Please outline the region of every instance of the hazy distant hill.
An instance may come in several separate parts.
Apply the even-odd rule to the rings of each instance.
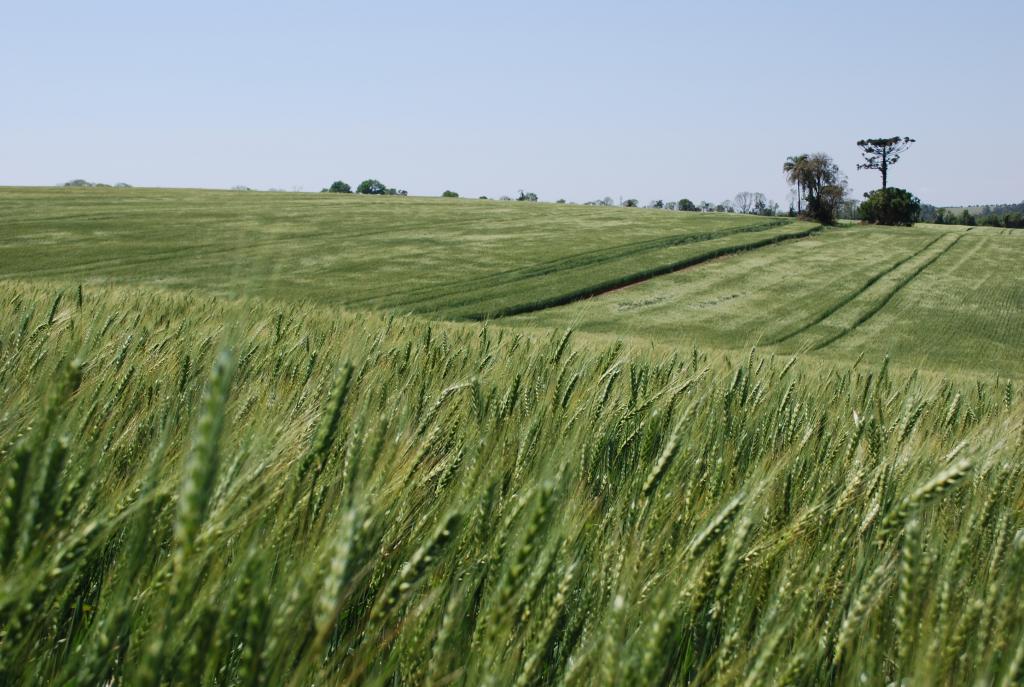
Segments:
[[[1018,204],[980,205],[941,208],[929,205],[922,205],[921,221],[943,224],[977,224],[1010,228],[1019,228],[1024,227],[1024,201]]]
[[[105,187],[109,188],[111,184],[89,182],[89,181],[82,179],[74,179],[63,184],[64,187],[73,188],[101,188]],[[113,185],[114,188],[131,188],[130,184],[120,182]]]

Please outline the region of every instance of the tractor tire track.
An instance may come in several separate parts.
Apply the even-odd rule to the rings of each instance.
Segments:
[[[889,267],[869,278],[863,285],[820,313],[814,320],[780,337],[767,341],[765,345],[776,345],[781,344],[805,332],[823,321],[854,300],[861,295],[881,279],[890,274],[909,261],[925,252],[943,237],[939,236],[918,250],[894,263]]]
[[[657,277],[681,271],[719,258],[785,242],[809,237],[822,231],[825,228],[819,225],[802,231],[788,234],[779,234],[749,243],[718,248],[697,255],[640,272],[604,281],[600,283],[536,301],[503,308],[494,311],[473,313],[457,318],[474,321],[490,320],[537,312],[548,309],[603,295],[612,291],[644,282]]]
[[[930,266],[949,251],[963,238],[962,233],[935,255],[920,266],[904,279],[880,301],[877,305],[866,312],[854,322],[851,326],[835,335],[819,343],[809,350],[818,351],[841,339],[869,320],[886,306],[894,296]]]
[[[411,305],[417,305],[463,293],[470,287],[483,282],[489,287],[509,284],[570,269],[592,266],[611,261],[634,256],[650,251],[694,243],[699,243],[742,233],[750,233],[784,226],[794,223],[789,220],[777,220],[745,226],[730,227],[715,231],[707,231],[657,238],[605,247],[584,251],[552,260],[488,273],[440,285],[430,284],[398,292],[392,291],[382,295],[364,297],[350,301],[349,305],[366,305],[370,307],[389,307],[388,302],[374,303],[383,299],[397,304],[391,307],[404,308]]]

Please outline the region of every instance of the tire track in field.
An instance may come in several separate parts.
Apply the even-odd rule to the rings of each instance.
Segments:
[[[795,223],[786,219],[723,228],[719,230],[706,230],[678,235],[663,236],[636,242],[631,242],[587,250],[550,260],[483,274],[443,284],[429,284],[398,292],[391,290],[385,294],[364,297],[350,301],[350,304],[364,304],[374,307],[389,307],[387,303],[372,303],[384,299],[397,303],[391,307],[401,308],[440,299],[465,292],[467,288],[483,282],[489,287],[512,283],[565,270],[591,266],[655,250],[693,243],[698,243],[743,233],[749,233],[781,227]]]
[[[931,265],[944,255],[963,238],[962,233],[936,254],[925,262],[899,283],[874,307],[868,310],[849,327],[835,335],[819,343],[809,350],[818,351],[841,339],[869,320],[886,306],[898,292],[905,287]]]
[[[640,272],[624,276],[537,301],[499,309],[491,312],[472,313],[458,318],[474,321],[497,319],[536,312],[603,295],[612,291],[644,282],[654,278],[677,272],[720,258],[792,240],[803,239],[820,232],[825,228],[820,225],[802,231],[789,234],[779,234],[753,242],[714,249],[688,258]]]
[[[944,237],[940,236],[916,251],[894,263],[889,267],[869,278],[862,286],[820,313],[814,320],[780,337],[767,341],[765,345],[777,345],[785,342],[817,325],[857,298],[881,279],[890,274],[909,261],[923,253]]]
[[[983,248],[987,247],[990,238],[986,236],[979,236],[972,239],[974,246],[965,253],[962,258],[948,269],[948,274],[954,274],[958,273],[961,267],[974,259],[975,255]],[[972,289],[977,290],[980,281]]]

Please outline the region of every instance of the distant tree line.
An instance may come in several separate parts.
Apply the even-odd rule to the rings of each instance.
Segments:
[[[407,196],[408,191],[385,186],[382,182],[375,179],[368,179],[361,182],[354,191],[359,194],[372,195]],[[350,185],[343,181],[338,180],[332,183],[328,188],[324,188],[321,192],[344,193],[352,193],[352,189]]]
[[[922,205],[921,221],[939,224],[952,224],[974,226],[985,226],[1009,228],[1024,228],[1024,202],[1015,204],[975,206],[968,208],[953,209],[936,207],[931,205]]]
[[[688,198],[683,198],[677,201],[653,200],[644,205],[636,198],[622,199],[618,202],[607,196],[601,199],[586,202],[583,205],[634,208],[645,208],[671,211],[737,213],[771,216],[779,214],[779,203],[768,199],[764,193],[744,191],[739,193],[732,199],[714,203],[703,201],[696,203]],[[359,194],[378,195],[407,195],[406,191],[387,188],[378,180],[368,179],[359,184],[354,192]],[[503,201],[539,202],[539,195],[533,192],[520,189],[514,197],[503,195],[496,199]],[[353,189],[348,183],[338,180],[321,191],[327,193],[353,193]],[[461,198],[458,192],[448,189],[439,194],[444,198]],[[554,202],[560,204],[569,204],[563,197]],[[479,200],[489,200],[488,196],[479,196]]]
[[[973,214],[965,209],[960,213],[920,203],[916,196],[903,189],[889,187],[864,194],[864,201],[850,197],[846,178],[828,155],[820,154],[793,156],[787,160],[784,170],[790,182],[796,189],[796,207],[790,206],[788,212],[780,211],[780,205],[759,192],[740,192],[732,199],[714,203],[707,201],[696,203],[686,197],[677,201],[653,200],[643,204],[637,198],[625,198],[618,201],[608,196],[582,203],[591,206],[657,209],[668,211],[735,213],[771,216],[786,214],[793,217],[802,216],[819,221],[862,220],[871,223],[898,225],[919,221],[936,223],[996,226],[1017,228],[1024,226],[1024,203],[1014,205],[980,206]],[[538,201],[537,193],[519,191],[517,197],[501,196],[498,201]],[[460,194],[446,190],[441,197],[458,198]],[[557,199],[556,204],[567,204],[566,199]],[[480,200],[487,200],[488,196],[479,196]],[[895,164],[891,158],[887,165]]]
[[[768,199],[762,192],[741,192],[733,199],[714,203],[707,201],[695,203],[687,197],[676,201],[667,201],[660,199],[653,200],[642,206],[637,198],[627,198],[617,202],[610,197],[589,201],[583,204],[590,206],[599,206],[655,209],[668,211],[738,213],[772,216],[779,214],[779,204]]]
[[[864,160],[857,168],[877,171],[881,174],[882,188],[865,194],[863,202],[850,197],[847,179],[833,159],[825,153],[801,154],[788,157],[783,165],[783,173],[794,190],[796,206],[790,205],[787,213],[780,213],[780,205],[760,192],[742,191],[733,198],[716,203],[683,198],[677,201],[653,200],[643,205],[638,198],[622,198],[617,202],[609,196],[587,202],[583,205],[632,208],[645,208],[669,211],[735,213],[769,216],[784,214],[803,217],[830,225],[840,219],[890,225],[910,225],[917,221],[945,224],[958,224],[1024,228],[1024,202],[1014,205],[978,206],[973,213],[966,208],[958,212],[923,204],[910,191],[888,186],[890,170],[915,141],[912,137],[896,137],[857,140]],[[408,196],[407,191],[388,187],[376,179],[366,179],[355,188],[355,194]],[[503,195],[496,199],[503,201],[539,202],[537,193],[520,189],[515,197]],[[338,180],[321,192],[354,193],[350,184]],[[452,190],[446,190],[439,195],[445,198],[459,198],[460,194]],[[81,180],[74,180],[65,186],[93,185]],[[557,199],[556,204],[566,204],[566,199]],[[479,200],[488,200],[488,196],[479,196]]]
[[[121,182],[113,184],[114,185],[104,183],[90,182],[83,179],[74,179],[63,184],[63,187],[70,188],[131,188],[131,185]]]

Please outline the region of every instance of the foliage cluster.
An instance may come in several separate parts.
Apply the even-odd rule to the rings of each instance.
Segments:
[[[976,206],[972,208],[963,208],[958,212],[952,209],[934,207],[926,205],[922,206],[922,220],[938,224],[956,224],[972,226],[985,226],[1009,228],[1024,228],[1024,203],[989,206]]]
[[[893,187],[879,189],[869,194],[865,194],[865,199],[859,206],[860,219],[869,223],[897,226],[911,226],[920,219],[921,207],[919,199],[908,191],[904,189]]]
[[[801,205],[798,209],[802,215],[804,211],[802,203],[806,203],[806,215],[823,224],[834,224],[840,211],[843,207],[848,194],[847,179],[831,157],[823,153],[814,153],[789,157],[783,166],[783,171],[789,183],[796,188]]]

